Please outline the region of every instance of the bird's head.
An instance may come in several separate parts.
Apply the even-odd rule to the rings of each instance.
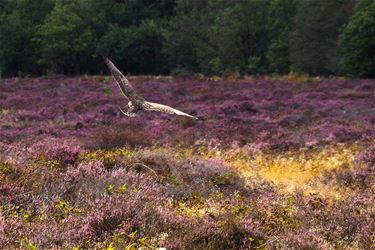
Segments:
[[[128,109],[134,109],[134,105],[133,105],[132,101],[129,101],[127,105],[128,107]]]

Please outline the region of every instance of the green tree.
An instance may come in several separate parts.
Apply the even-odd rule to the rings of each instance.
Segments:
[[[101,20],[105,20],[105,28],[98,36],[95,55],[99,58],[102,56],[109,56],[114,59],[119,67],[136,74],[159,74],[168,72],[168,67],[165,56],[162,51],[164,41],[163,32],[167,23],[166,19],[174,13],[174,0],[135,0],[123,1],[119,3],[113,3],[109,5],[107,0],[92,1],[97,13],[101,13]]]
[[[42,52],[40,62],[44,65],[51,71],[57,73],[66,73],[70,74],[77,73],[86,73],[91,67],[95,50],[95,41],[97,37],[96,31],[96,26],[99,26],[99,20],[95,19],[93,13],[95,13],[90,0],[71,0],[69,1],[57,0],[53,10],[48,16],[44,24],[40,26],[38,31],[39,37],[36,41],[40,43]]]
[[[144,20],[141,24],[128,27],[121,27],[116,24],[110,24],[104,35],[99,39],[97,47],[97,54],[109,56],[115,60],[116,60],[118,66],[130,72],[137,74],[154,74],[167,73],[168,69],[165,56],[162,54],[163,36],[162,37],[163,29],[156,21],[152,20]]]
[[[270,6],[268,23],[269,37],[269,45],[267,53],[267,57],[269,64],[269,71],[272,72],[282,74],[288,73],[290,69],[290,52],[289,39],[291,28],[292,20],[296,14],[296,10],[297,4],[299,0],[272,0]]]
[[[41,73],[41,69],[37,63],[40,52],[40,46],[32,41],[37,30],[37,26],[42,23],[45,17],[50,11],[52,9],[53,3],[49,0],[34,1],[32,0],[5,0],[1,2],[0,11],[0,69],[3,75],[20,75],[30,74],[35,75]]]
[[[343,48],[344,54],[342,61],[343,71],[348,74],[363,77],[375,77],[375,1],[364,0],[359,2],[356,8],[355,12],[350,21],[345,27],[341,35],[341,44]]]
[[[267,17],[269,1],[259,0],[249,0],[233,1],[214,0],[196,1],[178,0],[176,4],[176,15],[170,21],[165,36],[164,51],[168,57],[171,68],[183,69],[195,72],[201,72],[207,74],[214,74],[221,73],[225,70],[236,70],[246,73],[261,73],[267,71],[267,62],[266,58],[267,44]]]
[[[291,36],[290,47],[291,60],[293,70],[307,73],[315,75],[326,74],[333,74],[339,71],[340,52],[338,43],[339,32],[341,27],[346,21],[346,14],[343,8],[347,1],[341,0],[333,0],[329,1],[323,0],[301,0],[297,8],[297,13],[294,24],[294,29]]]
[[[243,0],[241,1],[235,1],[218,15],[215,25],[215,37],[218,43],[220,61],[225,69],[237,70],[251,74],[264,73],[267,69],[266,53],[268,45],[267,22],[269,0]]]
[[[202,46],[206,40],[208,42],[208,24],[205,19],[208,15],[204,15],[208,6],[208,1],[197,1],[177,0],[175,11],[176,14],[169,20],[167,29],[164,33],[165,42],[163,48],[164,53],[167,55],[170,68],[173,70],[183,70],[195,72],[201,71],[203,68],[199,61],[199,51],[202,51]]]
[[[36,39],[42,46],[42,57],[40,62],[51,71],[58,73],[66,73],[71,74],[100,72],[102,67],[102,56],[109,56],[117,60],[119,66],[134,73],[146,73],[153,74],[166,72],[164,56],[161,54],[163,41],[162,30],[164,15],[171,14],[173,9],[172,1],[137,1],[133,0],[117,3],[115,1],[95,0],[57,0],[53,10],[40,27],[38,33],[40,38]]]

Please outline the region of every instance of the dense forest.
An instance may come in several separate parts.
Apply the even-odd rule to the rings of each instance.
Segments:
[[[220,75],[230,72],[255,75],[260,74],[286,74],[291,71],[316,75],[345,75],[355,77],[375,77],[375,1],[371,0],[180,0],[36,0],[2,0],[0,4],[0,76],[33,76],[47,74],[101,74],[104,68],[102,56],[110,56],[120,68],[133,74],[179,74],[187,72],[195,72],[207,75]]]

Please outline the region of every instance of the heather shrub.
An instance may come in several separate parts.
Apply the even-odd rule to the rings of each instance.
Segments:
[[[117,108],[125,102],[113,81],[106,85],[113,94],[104,93],[100,77],[87,76],[74,78],[58,77],[27,79],[4,79],[0,91],[0,249],[36,248],[41,249],[120,249],[165,247],[172,249],[371,249],[375,228],[373,215],[374,147],[372,138],[375,110],[372,103],[375,86],[371,80],[316,79],[310,84],[300,84],[280,79],[247,78],[233,81],[174,79],[166,77],[130,77],[135,87],[149,100],[167,104],[187,112],[194,110],[201,120],[195,121],[164,114],[141,112],[134,118],[123,117]]]
[[[193,161],[183,161],[172,169],[172,173],[176,176],[176,181],[181,183],[180,187],[176,186],[174,192],[180,193],[181,197],[193,196],[195,195],[199,197],[207,197],[217,191],[220,191],[229,194],[237,191],[241,192],[244,187],[244,182],[238,175],[238,173],[232,171],[222,163],[217,161],[191,160]]]
[[[181,124],[184,129],[188,129],[187,128],[196,126],[198,122],[199,121],[187,118],[183,118],[182,120],[181,118]],[[192,115],[196,115],[195,112],[188,112]]]
[[[222,218],[220,222],[218,223],[213,220],[209,218],[205,218],[197,221],[193,224],[193,223],[186,228],[183,228],[184,235],[178,234],[181,237],[174,239],[173,237],[171,242],[166,242],[166,246],[173,249],[188,249],[193,246],[196,249],[226,249],[235,248],[240,246],[244,247],[245,235],[249,235],[247,231],[243,229],[243,227],[234,221],[236,219],[233,217],[229,217],[232,215],[227,215],[227,218]]]
[[[148,168],[155,172],[160,178],[165,178],[172,177],[171,168],[178,163],[173,157],[167,154],[159,153],[148,150],[142,150],[144,151],[139,151],[131,161],[127,159],[122,158],[121,166],[127,168],[131,169],[135,169],[142,172],[148,172]],[[137,167],[138,162],[146,167],[139,166]]]
[[[374,173],[375,169],[375,163],[374,159],[375,151],[374,141],[372,140],[365,143],[366,147],[359,152],[356,156],[355,162],[354,166],[343,165],[342,167],[330,173],[325,176],[328,180],[333,180],[337,182],[337,184],[344,188],[349,188],[353,190],[357,190],[363,192],[367,190],[372,190],[375,179]]]
[[[186,159],[177,159],[167,153],[160,153],[156,152],[142,151],[133,159],[136,162],[142,163],[153,170],[157,175],[157,177],[161,182],[166,184],[166,189],[169,194],[178,199],[185,199],[193,197],[204,197],[206,198],[216,192],[220,192],[231,193],[243,190],[244,186],[244,182],[234,170],[232,170],[222,162],[214,160],[201,160],[196,158]],[[144,167],[142,171],[149,172]]]
[[[81,150],[80,146],[73,142],[72,141],[55,139],[56,138],[49,138],[41,141],[37,143],[33,146],[31,150],[34,151],[34,155],[40,159],[43,160],[43,159],[52,161],[54,160],[60,163],[67,164],[71,164],[75,162]]]
[[[357,155],[357,161],[360,163],[369,165],[371,167],[375,166],[375,140],[371,140],[365,144],[365,149]]]
[[[68,246],[72,244],[85,244],[89,239],[97,241],[117,230],[131,233],[136,230],[143,235],[148,228],[142,229],[145,220],[152,224],[159,223],[158,208],[162,208],[165,198],[157,183],[146,176],[131,172],[127,172],[123,169],[110,172],[106,171],[100,162],[89,162],[78,164],[77,168],[71,167],[57,179],[51,179],[49,186],[39,191],[33,203],[23,206],[20,216],[30,212],[29,218],[16,227],[10,225],[5,230],[8,237],[16,236],[28,239],[39,247],[46,248],[61,246]],[[50,223],[34,224],[27,223],[43,213],[49,215]],[[113,190],[109,188],[112,184]],[[43,199],[38,201],[37,197]]]
[[[11,164],[7,162],[3,162],[0,157],[0,175],[4,175],[8,174],[12,172],[13,168]]]
[[[371,210],[371,204],[375,200],[365,192],[363,197],[359,198],[357,194],[353,196],[349,196],[346,201],[340,201],[331,203],[327,200],[319,207],[312,210],[310,209],[305,211],[300,215],[304,216],[308,213],[313,213],[309,215],[315,218],[319,218],[319,220],[313,221],[303,220],[303,228],[307,229],[313,227],[317,228],[321,238],[325,239],[327,245],[329,245],[335,248],[347,248],[349,249],[356,246],[361,249],[369,249],[371,240],[368,240],[372,237],[375,226],[371,218],[372,216],[368,214]],[[362,212],[358,212],[358,207],[361,207]],[[328,218],[325,222],[321,218]],[[307,222],[309,226],[305,224]]]
[[[87,144],[87,147],[91,149],[112,149],[124,147],[136,148],[137,147],[147,147],[153,144],[151,140],[145,133],[139,131],[136,127],[130,128],[120,129],[116,129],[108,127],[103,127],[96,130],[92,135]]]
[[[373,99],[373,84],[368,81],[348,81],[341,79],[320,80],[310,85],[298,85],[282,80],[268,81],[261,79],[245,79],[229,85],[224,81],[215,82],[211,81],[203,85],[197,81],[184,80],[182,85],[170,80],[157,82],[149,80],[131,79],[137,87],[150,100],[168,104],[188,112],[194,110],[201,121],[194,121],[168,115],[144,112],[134,119],[129,119],[121,115],[117,109],[122,103],[123,99],[116,95],[107,96],[102,93],[102,85],[88,80],[75,84],[79,79],[52,79],[32,79],[30,84],[21,84],[12,80],[3,81],[5,98],[2,102],[6,109],[24,109],[32,106],[31,114],[39,114],[42,118],[25,120],[21,123],[14,122],[18,113],[11,111],[2,117],[0,136],[10,142],[32,137],[37,141],[41,137],[49,136],[54,137],[77,136],[81,138],[90,137],[96,130],[99,138],[97,144],[93,135],[90,146],[86,138],[84,143],[87,147],[100,148],[122,147],[128,143],[125,138],[116,140],[121,137],[115,131],[123,130],[135,135],[124,135],[127,139],[137,137],[130,144],[147,146],[151,140],[159,145],[168,143],[189,146],[202,139],[210,140],[217,139],[226,144],[236,141],[247,143],[265,143],[281,145],[288,147],[298,147],[310,141],[316,141],[320,144],[349,141],[353,139],[358,139],[364,134],[369,134],[372,130],[374,109],[367,104]],[[101,129],[103,133],[113,134],[110,141],[100,134]],[[145,136],[133,131],[140,131],[135,127],[147,131]],[[46,98],[43,93],[47,92],[55,98]],[[77,111],[73,108],[77,105],[83,107]],[[169,100],[161,100],[160,93]],[[115,145],[104,145],[113,140]],[[23,106],[21,101],[28,100]],[[114,83],[111,89],[118,87]],[[11,93],[17,89],[17,95]],[[170,98],[176,94],[178,98]],[[113,102],[112,106],[105,105]],[[358,94],[362,98],[355,98]],[[147,122],[151,118],[153,122]]]
[[[39,113],[31,111],[19,111],[14,117],[15,121],[27,122],[34,121],[41,121],[43,119],[40,115]]]
[[[0,241],[3,241],[4,239],[5,226],[5,222],[2,214],[0,214]]]
[[[110,170],[114,168],[123,167],[127,167],[132,161],[132,159],[134,155],[134,151],[125,149],[126,148],[120,148],[122,149],[106,150],[99,150],[86,152],[80,155],[79,157],[79,161],[82,162],[95,160],[93,161],[98,161],[102,162],[105,168],[105,169]]]

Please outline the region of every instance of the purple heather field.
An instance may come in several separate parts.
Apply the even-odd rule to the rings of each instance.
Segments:
[[[145,99],[168,105],[201,118],[197,120],[165,114],[140,112],[135,118],[124,117],[118,108],[127,104],[111,76],[88,76],[74,77],[55,76],[42,78],[13,78],[0,80],[0,249],[153,249],[160,247],[171,249],[375,249],[375,80],[349,80],[341,78],[323,79],[317,78],[301,81],[285,78],[247,78],[235,80],[158,77],[130,77],[130,81]]]

